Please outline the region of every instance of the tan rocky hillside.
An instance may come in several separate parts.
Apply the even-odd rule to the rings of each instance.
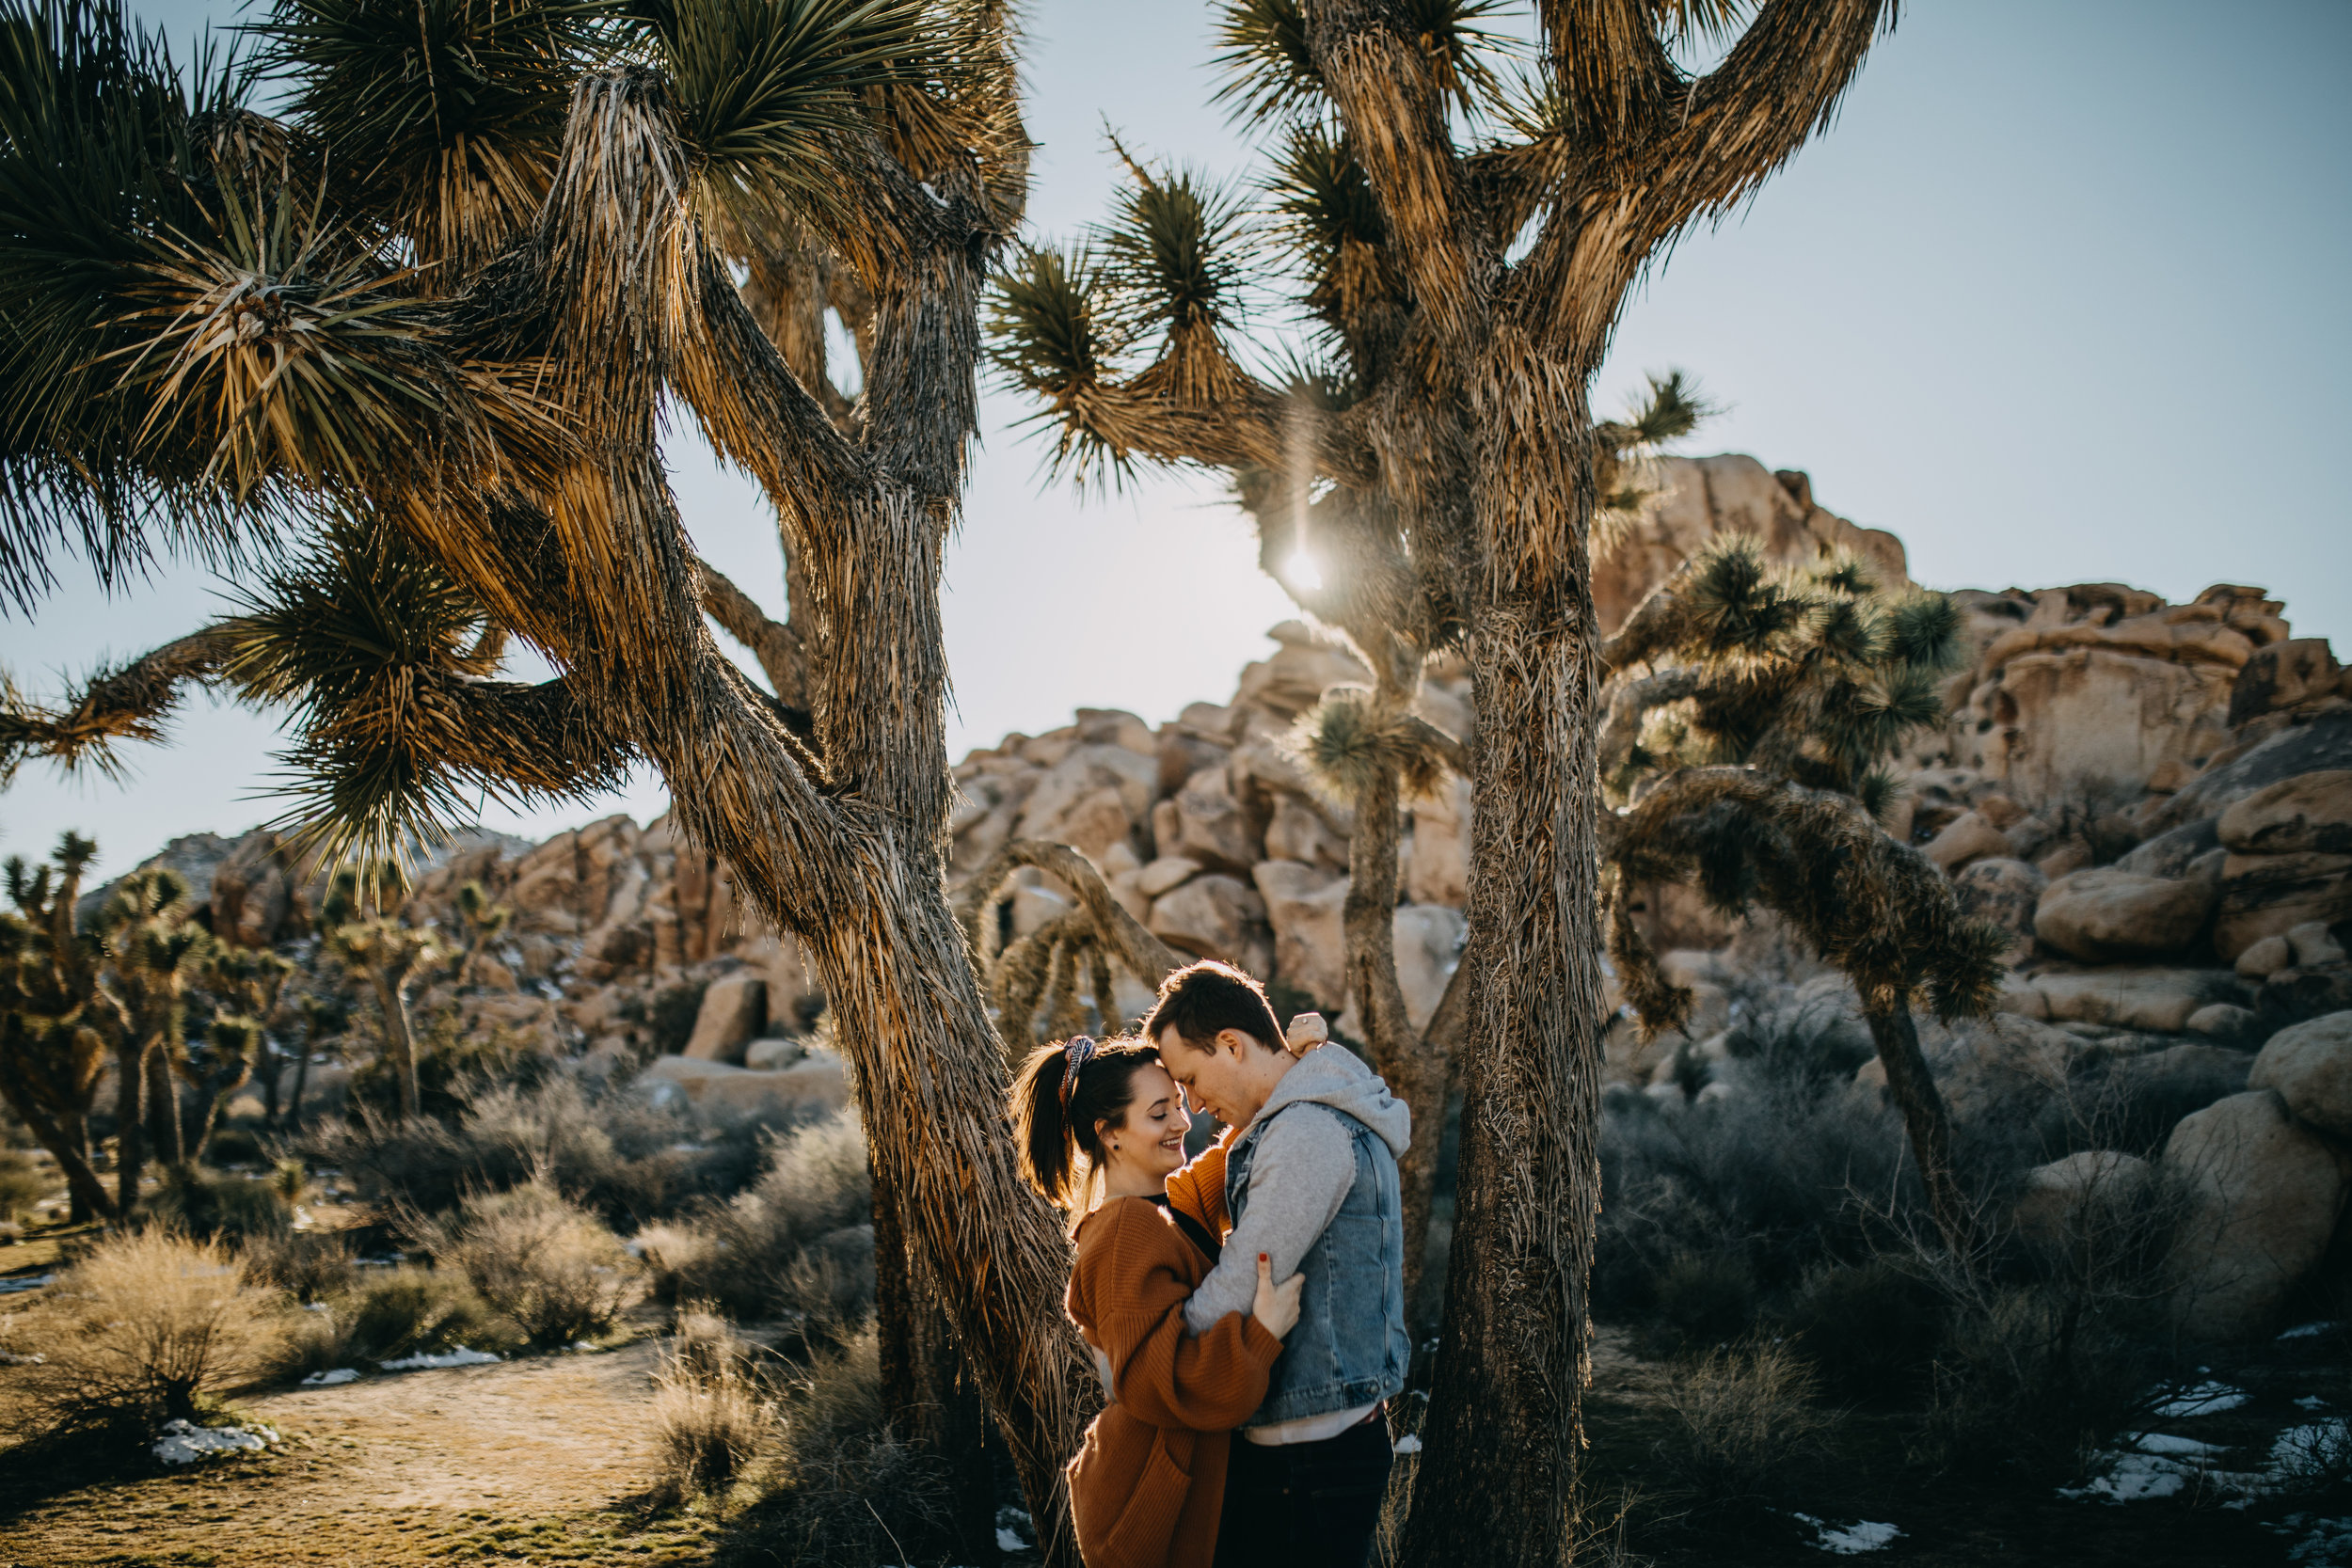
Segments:
[[[2213,1323],[2257,1320],[2326,1252],[2352,1164],[2335,1139],[2352,1133],[2352,1030],[2324,1049],[2254,1054],[2283,1027],[2352,1010],[2343,938],[2352,916],[2352,679],[2323,641],[2295,639],[2280,602],[2253,588],[2219,584],[2180,606],[2115,583],[1959,593],[1972,654],[1951,683],[1947,728],[1915,737],[1891,826],[1953,877],[1965,903],[2015,931],[2012,981],[1994,1022],[1931,1031],[1931,1047],[1958,1103],[2019,1075],[2060,1085],[2086,1072],[2201,1073],[2244,1091],[2184,1121],[2174,1134],[2231,1228],[2251,1238],[2217,1265]],[[1230,958],[1346,1024],[1340,940],[1350,817],[1312,790],[1283,745],[1292,721],[1329,686],[1365,678],[1350,656],[1292,621],[1224,703],[1198,702],[1157,728],[1124,711],[1082,709],[1070,724],[974,752],[958,765],[952,874],[969,877],[1009,836],[1068,842],[1092,860],[1135,915],[1181,951]],[[609,1069],[668,1047],[644,1080],[715,1110],[841,1099],[838,1063],[807,1037],[822,999],[792,942],[751,927],[722,867],[659,821],[613,817],[533,846],[488,838],[458,845],[415,889],[411,918],[447,919],[455,888],[478,879],[517,915],[463,995],[443,979],[418,1005]],[[1716,532],[1748,531],[1786,563],[1842,548],[1906,582],[1902,545],[1814,505],[1807,476],[1724,456],[1663,464],[1664,499],[1602,568],[1597,596],[1610,626]],[[1683,888],[1649,889],[1643,913],[1654,943],[1703,999],[1690,1036],[1642,1048],[1625,1024],[1612,1037],[1611,1076],[1639,1093],[1702,1093],[1738,988],[1755,989],[1759,935],[1726,927]],[[1396,936],[1401,981],[1418,1020],[1436,1007],[1460,947],[1470,785],[1457,780],[1411,806]],[[167,854],[196,879],[216,927],[248,942],[288,940],[309,928],[304,879],[265,831],[233,842],[180,840]],[[1460,736],[1472,721],[1465,670],[1432,670],[1420,707],[1431,722]],[[1027,932],[1067,907],[1065,890],[1028,871],[1009,909],[1012,932]],[[1840,1006],[1841,979],[1782,974],[1798,995]]]

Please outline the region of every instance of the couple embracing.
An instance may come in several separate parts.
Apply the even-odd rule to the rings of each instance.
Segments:
[[[1289,1047],[1261,986],[1233,967],[1207,960],[1169,974],[1137,1037],[1099,1042],[1082,1037],[1039,1049],[1023,1068],[1013,1106],[1024,1174],[1072,1216],[1076,1253],[1066,1307],[1092,1353],[1107,1402],[1070,1467],[1073,1516],[1088,1568],[1361,1568],[1368,1562],[1392,1457],[1384,1407],[1403,1390],[1411,1348],[1404,1316],[1398,1157],[1409,1145],[1409,1113],[1370,1069],[1341,1047]],[[1187,1102],[1228,1124],[1217,1144],[1186,1164]]]

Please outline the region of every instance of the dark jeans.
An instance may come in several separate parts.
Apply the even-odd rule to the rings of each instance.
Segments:
[[[1236,1432],[1232,1439],[1215,1562],[1216,1568],[1367,1568],[1393,1457],[1385,1418],[1377,1416],[1334,1437],[1314,1443],[1266,1447],[1251,1444]]]

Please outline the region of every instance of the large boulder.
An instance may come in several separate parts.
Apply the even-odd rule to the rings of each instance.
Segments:
[[[2174,880],[2137,875],[2111,866],[2078,871],[2049,884],[2037,902],[2031,927],[2041,942],[2085,962],[2101,963],[2172,956],[2188,948],[2201,934],[2217,900],[2217,888],[2206,879]]]
[[[1188,858],[1221,870],[1244,873],[1261,858],[1262,843],[1257,828],[1233,791],[1226,766],[1205,768],[1195,773],[1176,795],[1153,807],[1152,819],[1157,855]]]
[[[2252,943],[2314,921],[2328,926],[2352,919],[2352,854],[2300,853],[2230,854],[2221,871],[2220,897],[2213,927],[2213,946],[2224,959],[2233,961]]]
[[[2172,1035],[2185,1029],[2188,1018],[2212,1003],[2241,1004],[2246,992],[2230,972],[2153,968],[2118,968],[2074,974],[2044,973],[2004,991],[1996,1006],[2000,1010],[2055,1022],[2072,1022]]]
[[[2352,855],[2352,769],[2326,769],[2282,780],[2235,802],[2217,819],[2218,841],[2239,854],[2317,853],[2327,855]]]
[[[1099,864],[1113,843],[1128,843],[1136,828],[1148,818],[1158,791],[1157,749],[1148,754],[1120,744],[1082,742],[1073,746],[1040,777],[1025,802],[1014,832],[1022,838],[1068,844]]]
[[[760,1035],[767,1022],[767,983],[760,975],[740,972],[717,978],[706,989],[691,1037],[681,1054],[691,1059],[711,1062],[741,1062],[747,1044]]]
[[[2021,1232],[2039,1241],[2082,1248],[2095,1243],[2101,1231],[2111,1227],[2130,1214],[2148,1191],[2152,1170],[2145,1159],[2118,1150],[2085,1150],[2034,1168],[2025,1176],[2014,1209],[2014,1219]]]
[[[1192,878],[1153,902],[1148,927],[1172,945],[1199,957],[1221,958],[1263,977],[1272,961],[1272,944],[1268,937],[1263,898],[1250,887],[1231,875],[1210,874]]]
[[[1310,994],[1318,1008],[1335,1014],[1344,1006],[1346,991],[1343,911],[1349,886],[1347,879],[1299,862],[1271,859],[1253,867],[1253,878],[1275,937],[1275,977]]]
[[[849,1099],[848,1076],[838,1053],[829,1050],[813,1050],[791,1066],[778,1070],[755,1070],[724,1063],[676,1056],[659,1056],[635,1077],[636,1087],[657,1104],[673,1104],[691,1111],[700,1119],[723,1125],[754,1121],[792,1121],[842,1107]]]
[[[2162,1164],[2182,1184],[2188,1206],[2172,1251],[2176,1310],[2182,1329],[2195,1338],[2235,1339],[2271,1331],[2294,1289],[2324,1258],[2343,1205],[2346,1182],[2345,1165],[2334,1147],[2292,1117],[2279,1094],[2264,1088],[2232,1096],[2181,1119],[2164,1147]]]
[[[2275,1090],[2298,1120],[2336,1138],[2352,1141],[2352,1010],[2312,1019],[2280,1031],[2262,1048],[2249,1078],[2250,1087]]]
[[[1277,797],[1265,828],[1264,846],[1268,858],[1320,865],[1329,870],[1344,871],[1349,865],[1349,841],[1347,833],[1335,827],[1321,810],[1302,797],[1286,793]]]
[[[2035,865],[2018,859],[1992,858],[1973,861],[1953,879],[1956,897],[1964,915],[1992,921],[2010,932],[2019,944],[2029,944],[2036,932],[2036,910],[2049,880]]]
[[[1272,657],[1246,665],[1239,678],[1234,705],[1259,707],[1286,721],[1314,705],[1328,688],[1338,685],[1369,683],[1371,674],[1350,653],[1316,636],[1304,623],[1289,619],[1269,629],[1267,635],[1279,645]]]
[[[2233,687],[2227,721],[2234,728],[2265,714],[2291,709],[2336,694],[2341,670],[2326,639],[2293,639],[2260,648],[2240,671]]]
[[[2219,847],[2218,818],[2205,817],[2159,833],[2126,852],[2114,863],[2117,869],[2140,876],[2175,879],[2188,875],[2193,864]]]
[[[2010,839],[1980,814],[1971,810],[1949,821],[1923,849],[1924,856],[1947,873],[1954,873],[1976,860],[1991,858],[2014,859],[2014,847]]]
[[[1426,1028],[1457,966],[1467,923],[1460,911],[1440,905],[1404,904],[1394,911],[1392,932],[1398,978],[1408,1019],[1417,1030]]]
[[[1450,775],[1440,781],[1429,794],[1415,799],[1410,804],[1411,832],[1401,874],[1406,897],[1414,903],[1462,906],[1467,896],[1469,847],[1471,815],[1471,786],[1469,780]]]
[[[2352,711],[2323,714],[2270,736],[2233,756],[2215,762],[2153,810],[2143,827],[2152,832],[2221,814],[2231,805],[2281,781],[2316,771],[2352,768]]]

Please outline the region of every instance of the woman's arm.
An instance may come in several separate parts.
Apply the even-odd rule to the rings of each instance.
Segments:
[[[1221,1432],[1235,1427],[1261,1404],[1281,1341],[1248,1311],[1225,1314],[1198,1336],[1187,1333],[1183,1307],[1191,1289],[1180,1269],[1186,1243],[1171,1223],[1148,1206],[1121,1204],[1096,1216],[1092,1226],[1105,1227],[1082,1249],[1077,1267],[1087,1275],[1086,1288],[1073,1292],[1096,1308],[1092,1323],[1082,1324],[1111,1364],[1113,1397],[1136,1418],[1154,1426]]]

